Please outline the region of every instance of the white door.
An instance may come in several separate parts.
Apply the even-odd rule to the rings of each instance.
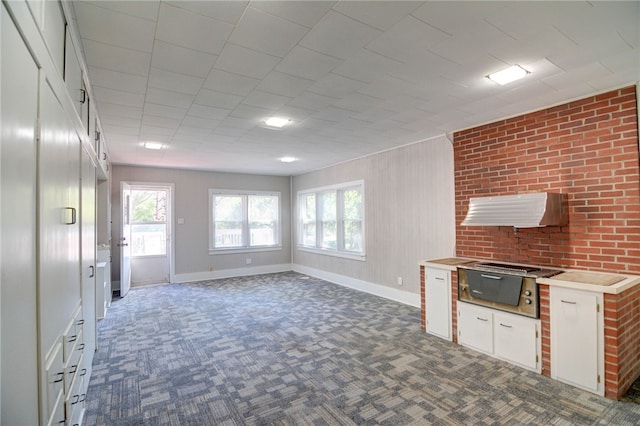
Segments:
[[[598,297],[596,293],[585,292],[569,289],[558,288],[552,286],[550,293],[551,336],[551,370],[552,378],[595,392],[600,392],[600,387],[598,378],[599,366],[599,341]]]
[[[426,268],[426,310],[427,332],[442,337],[451,341],[451,328],[450,324],[451,312],[451,298],[450,294],[451,290],[449,274],[448,271],[432,268]]]
[[[131,198],[131,186],[124,182],[121,182],[121,224],[122,222],[120,239],[118,246],[120,250],[120,297],[124,297],[129,290],[131,285],[131,251],[130,242]]]
[[[491,310],[459,301],[458,306],[458,342],[461,344],[489,354],[493,354],[493,314]]]
[[[85,327],[83,328],[85,348],[83,359],[83,368],[87,369],[86,377],[90,377],[92,360],[96,345],[96,305],[95,301],[96,293],[96,176],[96,168],[89,154],[82,148],[81,169],[81,202],[80,206],[81,258],[82,267],[81,272],[82,286],[81,291],[83,315]]]
[[[131,257],[131,286],[137,286],[171,282],[171,222],[171,212],[172,184],[138,184],[130,183],[131,187],[130,207],[131,211],[130,223],[131,235],[130,241]]]

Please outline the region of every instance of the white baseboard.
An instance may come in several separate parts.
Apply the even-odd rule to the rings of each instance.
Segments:
[[[207,271],[190,273],[178,274],[175,275],[175,283],[201,281],[206,280],[256,275],[270,273],[286,272],[292,270],[292,264],[278,264],[276,265],[272,265],[260,266],[212,271]]]
[[[420,295],[376,284],[346,276],[325,271],[296,264],[292,264],[293,271],[301,273],[325,280],[333,283],[357,290],[385,298],[411,306],[419,308],[421,307]]]

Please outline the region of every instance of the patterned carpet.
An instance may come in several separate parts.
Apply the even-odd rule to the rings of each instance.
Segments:
[[[291,272],[285,273],[132,289],[124,299],[115,300],[99,327],[99,346],[86,402],[85,425],[352,425],[356,424],[419,425],[506,425],[640,424],[640,405],[634,389],[625,401],[610,401],[421,332],[418,309]]]

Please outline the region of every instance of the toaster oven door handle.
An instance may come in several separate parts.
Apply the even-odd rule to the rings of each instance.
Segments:
[[[496,280],[500,280],[504,277],[499,276],[483,274],[481,274],[482,279],[483,278],[486,278]]]

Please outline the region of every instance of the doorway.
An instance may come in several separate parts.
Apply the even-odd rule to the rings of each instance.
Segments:
[[[128,228],[128,235],[123,235],[129,243],[130,269],[130,282],[132,287],[172,282],[174,277],[172,217],[172,201],[173,185],[160,183],[128,183],[128,226],[122,229]]]

